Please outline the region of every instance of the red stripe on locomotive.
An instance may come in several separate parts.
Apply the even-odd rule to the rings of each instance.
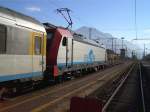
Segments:
[[[62,37],[72,37],[72,34],[67,29],[61,28],[49,28],[51,29],[47,29],[47,33],[49,32],[53,33],[53,35],[52,39],[48,40],[50,39],[47,39],[47,47],[46,62],[47,70],[53,74],[54,76],[58,76],[58,72],[57,59],[59,48],[59,47],[61,43]]]

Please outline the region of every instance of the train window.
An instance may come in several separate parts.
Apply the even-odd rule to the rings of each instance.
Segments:
[[[64,37],[62,43],[63,46],[67,46],[68,40],[67,42],[67,37]]]
[[[6,26],[2,25],[0,25],[0,54],[6,53]]]
[[[41,37],[36,36],[34,42],[35,42],[34,45],[34,54],[36,55],[40,55],[41,53]]]

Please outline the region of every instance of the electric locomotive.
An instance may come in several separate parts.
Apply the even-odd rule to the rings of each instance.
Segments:
[[[60,79],[64,78],[69,77],[74,73],[91,70],[93,69],[96,70],[103,68],[106,64],[107,58],[106,49],[102,47],[101,46],[100,44],[95,42],[95,41],[79,38],[79,37],[73,34],[76,34],[67,29],[62,27],[58,27],[53,25],[49,23],[44,23],[45,26],[47,34],[47,44],[46,67],[46,72],[47,78],[52,79]]]

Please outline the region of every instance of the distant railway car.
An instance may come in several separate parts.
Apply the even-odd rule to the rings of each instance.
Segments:
[[[95,42],[90,42],[86,40],[75,37],[70,31],[66,29],[61,27],[57,27],[52,25],[48,23],[43,24],[45,25],[47,33],[47,62],[46,60],[47,66],[47,73],[49,73],[49,75],[47,76],[54,78],[61,76],[62,74],[83,69],[93,68],[100,67],[100,65],[104,65],[106,61],[106,52],[105,48],[101,47],[100,45]]]
[[[107,54],[107,60],[108,64],[112,65],[116,64],[121,63],[119,54],[117,54],[113,51],[109,49],[106,50]]]
[[[6,85],[9,83],[13,84],[13,82],[22,82],[30,80],[37,80],[37,76],[39,79],[39,75],[41,78],[46,67],[46,33],[45,29],[41,23],[33,18],[11,10],[6,8],[0,7],[0,85]]]

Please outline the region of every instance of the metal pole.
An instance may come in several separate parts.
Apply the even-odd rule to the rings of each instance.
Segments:
[[[127,54],[128,50],[127,52],[127,48],[126,46],[125,54],[126,58],[128,56]]]
[[[122,50],[123,48],[123,38],[122,40]]]
[[[112,52],[113,50],[113,37],[112,39]]]
[[[115,54],[116,52],[116,38],[115,40]]]
[[[145,57],[147,54],[147,48],[145,48]]]
[[[89,39],[91,39],[92,33],[92,28],[89,28]]]
[[[145,58],[145,43],[144,45],[144,54],[143,54]]]
[[[124,37],[120,38],[122,39],[122,50],[123,48],[123,41]]]

